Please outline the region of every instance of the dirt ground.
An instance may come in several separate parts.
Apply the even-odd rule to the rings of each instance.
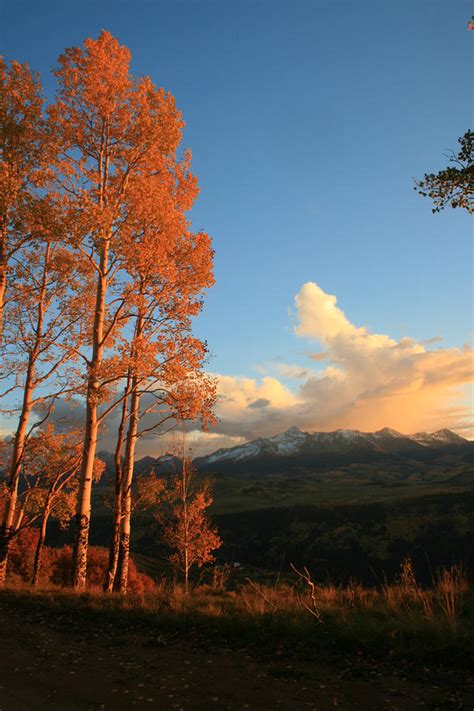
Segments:
[[[23,711],[40,709],[100,711],[133,709],[188,710],[253,710],[324,711],[328,709],[367,709],[405,711],[422,708],[443,711],[450,709],[474,709],[474,675],[462,678],[453,672],[435,676],[421,672],[424,678],[385,669],[338,665],[329,666],[316,660],[298,660],[276,656],[259,659],[243,650],[220,648],[207,649],[189,640],[168,638],[153,631],[126,632],[114,629],[81,637],[81,625],[71,627],[71,620],[58,614],[52,622],[47,615],[18,609],[0,599],[0,711]]]

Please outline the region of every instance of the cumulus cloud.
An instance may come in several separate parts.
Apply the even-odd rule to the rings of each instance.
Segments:
[[[304,285],[295,298],[298,320],[295,330],[297,335],[313,338],[324,345],[331,362],[338,372],[327,369],[322,377],[310,377],[303,386],[301,394],[306,402],[321,403],[323,391],[328,418],[332,413],[343,420],[341,427],[352,421],[358,426],[375,427],[382,424],[405,429],[433,426],[433,419],[439,423],[443,404],[447,406],[460,395],[456,388],[472,379],[472,348],[451,348],[431,350],[411,338],[405,337],[398,341],[384,334],[375,334],[351,323],[337,304],[336,297],[325,293],[317,284],[311,282]]]
[[[373,333],[363,326],[354,325],[338,305],[336,296],[327,293],[314,282],[307,282],[295,296],[296,316],[295,336],[307,339],[324,350],[308,354],[310,360],[328,364],[323,370],[279,363],[274,368],[281,377],[300,380],[298,388],[290,389],[277,378],[268,376],[260,379],[218,376],[220,399],[218,407],[219,422],[215,430],[227,435],[247,438],[272,435],[294,424],[306,430],[346,428],[369,430],[389,426],[407,433],[425,429],[430,430],[447,426],[466,434],[469,426],[467,395],[461,387],[472,379],[473,355],[471,347],[428,349],[429,341],[421,343],[407,336],[398,341],[386,334]],[[264,409],[251,404],[266,400]]]
[[[213,431],[233,437],[240,437],[247,439],[272,432],[278,432],[280,428],[286,426],[288,413],[293,410],[300,402],[299,396],[273,376],[265,376],[260,379],[215,374],[218,385],[218,397],[217,414],[219,421]]]

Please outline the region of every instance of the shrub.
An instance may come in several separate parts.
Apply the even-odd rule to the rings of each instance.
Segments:
[[[29,582],[32,576],[35,552],[39,536],[39,530],[35,528],[25,528],[18,533],[14,538],[11,545],[8,563],[7,572],[10,579],[13,577],[25,582]]]
[[[35,551],[38,539],[38,529],[25,529],[15,539],[11,549],[8,571],[10,580],[31,581]],[[63,587],[70,586],[72,578],[72,560],[73,552],[71,546],[64,546],[60,548],[45,547],[43,553],[42,578],[44,582]],[[108,562],[108,548],[91,546],[88,553],[87,584],[89,588],[101,587],[105,578]],[[154,589],[155,585],[153,580],[145,574],[139,572],[133,560],[130,558],[129,569],[129,592],[133,594],[141,594]]]
[[[72,549],[69,545],[55,550],[55,554],[50,564],[50,570],[49,574],[50,582],[60,586],[65,586],[69,584],[72,577]],[[91,546],[88,551],[87,580],[88,587],[101,587],[104,581],[108,563],[109,552],[107,548]],[[133,559],[129,560],[129,578],[128,591],[133,594],[141,594],[154,588],[154,583],[152,579],[145,574],[138,571]]]

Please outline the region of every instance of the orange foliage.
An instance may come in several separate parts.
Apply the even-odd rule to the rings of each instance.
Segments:
[[[30,582],[32,576],[35,552],[39,537],[39,529],[35,528],[25,528],[14,539],[10,551],[7,568],[8,578],[18,578],[25,582]]]
[[[0,157],[0,215],[4,218],[13,217],[9,210],[15,211],[16,215],[21,215],[28,201],[28,191],[40,181],[44,158],[44,149],[45,135],[43,129],[41,86],[38,76],[30,71],[29,66],[12,60],[10,67],[0,55],[0,143],[2,150]]]
[[[39,529],[24,529],[15,539],[10,552],[8,567],[9,579],[30,582],[32,575],[35,550],[39,535]],[[72,549],[69,545],[59,548],[45,547],[42,574],[42,583],[64,587],[69,587],[72,576]],[[89,550],[88,565],[88,586],[92,588],[102,586],[108,563],[108,549],[101,547],[91,546]],[[133,594],[140,594],[144,592],[153,590],[155,583],[149,576],[138,571],[134,562],[130,558],[129,571],[129,592]]]
[[[69,585],[71,580],[73,571],[72,558],[72,549],[68,545],[58,549],[50,549],[50,556],[53,551],[52,560],[49,567],[49,576],[51,583],[59,585],[63,587]],[[89,549],[87,573],[88,587],[102,587],[106,573],[108,562],[108,550],[102,547],[90,546]],[[128,592],[138,594],[153,589],[155,584],[151,578],[145,574],[138,571],[134,562],[130,558],[129,567],[129,583]]]
[[[40,201],[37,189],[43,186],[47,173],[49,155],[47,134],[44,129],[42,107],[41,86],[37,75],[33,74],[27,65],[12,61],[9,67],[0,55],[0,341],[2,336],[3,310],[7,272],[11,259],[15,253],[29,238],[32,231],[32,218]]]
[[[67,222],[69,243],[95,266],[102,293],[94,308],[84,338],[93,348],[90,370],[94,372],[98,402],[111,396],[110,385],[127,374],[128,369],[141,378],[158,377],[176,390],[167,404],[190,416],[200,415],[198,402],[186,409],[181,403],[197,393],[196,383],[188,383],[185,396],[178,397],[177,383],[186,380],[202,366],[208,351],[202,342],[189,336],[190,318],[198,313],[202,305],[202,291],[213,284],[213,253],[209,236],[202,232],[192,233],[187,214],[198,194],[197,178],[190,172],[191,154],[186,150],[181,159],[176,156],[184,123],[172,96],[154,85],[149,77],[134,78],[129,71],[130,51],[104,30],[97,39],[86,39],[83,46],[65,50],[55,73],[59,83],[58,100],[47,109],[59,156],[56,162],[57,190],[71,219]],[[120,337],[121,326],[139,315],[143,321],[131,349],[128,335]],[[200,409],[209,413],[212,397],[212,382],[201,378],[200,383],[208,395]],[[113,300],[106,296],[113,285]]]

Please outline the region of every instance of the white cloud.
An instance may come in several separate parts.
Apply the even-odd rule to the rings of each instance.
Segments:
[[[278,378],[267,376],[260,379],[218,376],[220,399],[217,410],[220,420],[215,431],[232,436],[254,437],[270,435],[294,425],[310,430],[320,429],[325,430],[347,427],[369,430],[387,426],[406,432],[449,426],[466,434],[469,407],[462,386],[472,379],[473,367],[472,348],[445,348],[427,349],[428,342],[420,343],[409,337],[397,340],[385,334],[371,333],[367,328],[353,324],[338,306],[336,296],[325,293],[315,282],[307,282],[295,296],[296,318],[295,334],[310,340],[324,349],[324,353],[317,352],[308,354],[310,360],[327,362],[324,370],[279,363],[270,368],[283,378],[299,380],[300,384],[294,389],[287,388]],[[250,403],[265,400],[265,406],[252,408]]]

